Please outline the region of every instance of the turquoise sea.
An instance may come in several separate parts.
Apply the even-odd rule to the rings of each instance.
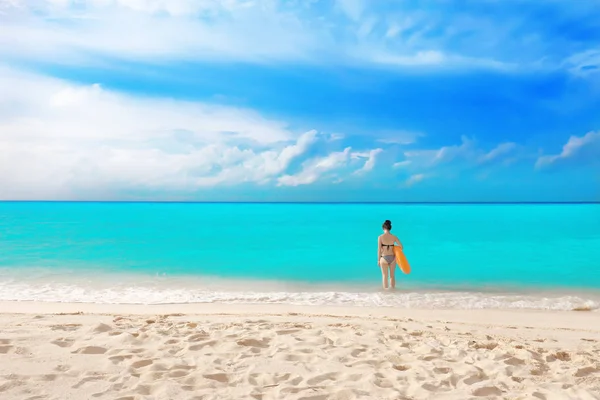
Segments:
[[[0,206],[0,300],[157,304],[203,302],[378,306],[437,308],[523,308],[568,310],[580,307],[597,309],[600,304],[600,204],[302,204],[2,202]],[[397,270],[398,283],[395,292],[380,289],[381,274],[377,264],[377,239],[384,219],[392,220],[394,232],[402,241],[413,270],[408,276]]]

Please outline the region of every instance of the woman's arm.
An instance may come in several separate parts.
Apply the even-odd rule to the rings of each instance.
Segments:
[[[377,254],[377,265],[379,265],[381,256],[381,237],[378,237]]]
[[[401,249],[403,249],[403,246],[400,240],[396,235],[395,238],[396,240],[400,246]]]

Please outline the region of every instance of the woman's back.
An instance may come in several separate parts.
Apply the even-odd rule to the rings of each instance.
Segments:
[[[398,241],[398,238],[390,233],[387,232],[379,236],[380,246],[383,248],[381,249],[383,255],[390,255],[394,254],[393,251],[393,246],[396,241]]]

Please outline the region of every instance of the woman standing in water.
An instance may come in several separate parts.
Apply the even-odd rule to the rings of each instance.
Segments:
[[[390,233],[392,225],[390,220],[386,220],[382,226],[384,233],[378,237],[378,265],[381,267],[383,288],[388,289],[388,274],[389,274],[392,288],[395,288],[395,270],[396,262],[393,250],[394,243],[396,242],[402,247],[400,240],[394,235]]]

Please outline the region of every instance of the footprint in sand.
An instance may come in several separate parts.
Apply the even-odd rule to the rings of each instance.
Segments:
[[[374,359],[368,359],[364,360],[360,360],[346,366],[351,367],[355,367],[361,365],[368,365],[372,367],[377,369],[381,367],[381,366],[384,362]]]
[[[105,348],[98,346],[87,346],[77,350],[73,353],[81,354],[98,355],[104,354],[109,350]]]
[[[136,393],[143,396],[147,396],[151,395],[152,391],[152,386],[148,385],[143,385],[143,384],[136,386],[135,389],[134,389]]]
[[[352,400],[357,398],[358,394],[356,390],[347,389],[343,389],[338,392],[332,395],[331,399],[334,400]]]
[[[168,376],[172,378],[180,378],[189,375],[189,372],[185,370],[180,369],[176,369],[168,373]]]
[[[133,355],[129,354],[131,355],[122,355],[109,357],[109,360],[115,364],[123,361],[127,359],[129,359],[133,358]]]
[[[0,354],[6,354],[14,347],[11,345],[4,345],[0,346]]]
[[[291,380],[291,373],[279,374],[270,375],[272,374],[255,373],[251,373],[248,377],[248,382],[253,386],[259,386],[265,388],[278,386],[280,383],[284,382],[289,384],[296,385],[302,381],[302,378],[298,376]]]
[[[313,396],[307,396],[299,397],[298,400],[326,400],[330,397],[327,395],[315,395]]]
[[[525,361],[521,359],[519,359],[515,357],[512,357],[504,361],[505,364],[513,366],[524,365],[525,363]]]
[[[197,351],[207,346],[212,346],[218,343],[217,342],[216,340],[211,340],[203,343],[197,344],[189,347],[189,350],[192,351]]]
[[[498,343],[492,342],[489,342],[485,343],[476,343],[472,346],[476,349],[480,349],[491,350],[495,349],[498,345]]]
[[[205,340],[209,338],[210,336],[207,332],[203,331],[199,331],[201,332],[191,335],[187,338],[188,342],[196,342]]]
[[[435,385],[431,383],[425,383],[421,385],[422,388],[431,392],[438,392],[450,390],[449,383],[445,381],[443,381],[436,385]]]
[[[593,367],[589,366],[591,367],[586,367],[578,369],[576,373],[573,375],[576,377],[585,377],[592,374],[600,372],[600,369]]]
[[[287,335],[299,332],[302,331],[299,329],[286,329],[282,330],[279,330],[275,332],[278,335]]]
[[[177,355],[181,350],[182,352],[182,349],[180,348],[173,348],[168,351],[168,355],[169,354],[173,356]]]
[[[161,363],[154,363],[151,368],[152,371],[163,372],[168,371],[168,369],[166,365]]]
[[[77,389],[86,384],[87,383],[105,379],[104,378],[104,376],[88,376],[90,377],[85,377],[72,387],[72,388]]]
[[[176,364],[178,365],[174,365],[172,369],[178,369],[189,370],[187,371],[193,370],[197,368],[197,366],[188,365],[182,364]]]
[[[214,374],[204,374],[203,377],[207,379],[209,379],[222,383],[227,383],[229,382],[229,378],[227,374],[223,373],[216,373]]]
[[[145,373],[144,374],[144,378],[145,380],[154,381],[158,381],[163,380],[166,374],[163,372],[147,372]],[[133,374],[131,375],[133,376],[137,374]],[[139,374],[136,375],[138,375],[139,377]]]
[[[264,338],[260,340],[249,338],[251,339],[244,339],[237,341],[237,344],[241,346],[252,347],[262,348],[266,348],[269,347],[269,342],[270,344],[271,339],[267,338]]]
[[[551,355],[546,356],[546,361],[549,362],[553,362],[558,360],[561,361],[570,361],[571,357],[569,353],[563,351],[559,351],[554,354],[549,354]]]
[[[74,340],[70,339],[60,338],[58,339],[51,342],[51,343],[62,348],[70,347],[74,344]]]
[[[282,354],[278,354],[274,357],[279,358],[281,358],[286,361],[295,362],[304,362],[306,361],[306,357],[295,354],[286,354],[280,355]]]
[[[501,390],[495,386],[485,386],[487,387],[482,387],[474,390],[472,393],[475,396],[487,397],[492,396],[499,396],[503,394],[502,390]]]
[[[82,325],[80,324],[61,324],[59,325],[51,325],[50,328],[52,330],[69,331],[74,331],[79,329]]]
[[[335,381],[338,375],[337,373],[331,372],[330,373],[322,374],[314,377],[307,380],[307,384],[311,386],[320,384],[321,383],[328,380]]]
[[[0,385],[0,393],[11,390],[12,389],[24,385],[24,383],[19,381],[13,380],[11,381],[6,381],[5,383]],[[17,378],[12,378],[15,379]]]
[[[305,379],[300,376],[298,376],[288,381],[289,384],[293,386],[297,386],[298,385]]]
[[[39,379],[42,381],[48,382],[55,381],[58,377],[57,375],[53,374],[44,374],[46,375],[42,375]]]
[[[351,352],[351,356],[357,358],[355,357],[359,357],[362,353],[366,351],[366,349],[362,348],[358,348],[360,349],[355,349]]]
[[[488,378],[487,377],[484,372],[478,372],[480,373],[476,374],[470,376],[463,380],[464,383],[468,385],[472,385],[483,381]]]
[[[150,365],[153,364],[153,360],[147,359],[143,360],[140,360],[135,362],[131,364],[131,367],[135,369],[142,368]]]
[[[94,330],[95,333],[104,333],[112,331],[113,329],[112,327],[106,324],[102,323],[97,326],[96,327]]]
[[[393,387],[393,383],[389,380],[382,374],[380,373],[376,373],[373,377],[372,383],[373,382],[375,386],[382,388],[391,388]]]

